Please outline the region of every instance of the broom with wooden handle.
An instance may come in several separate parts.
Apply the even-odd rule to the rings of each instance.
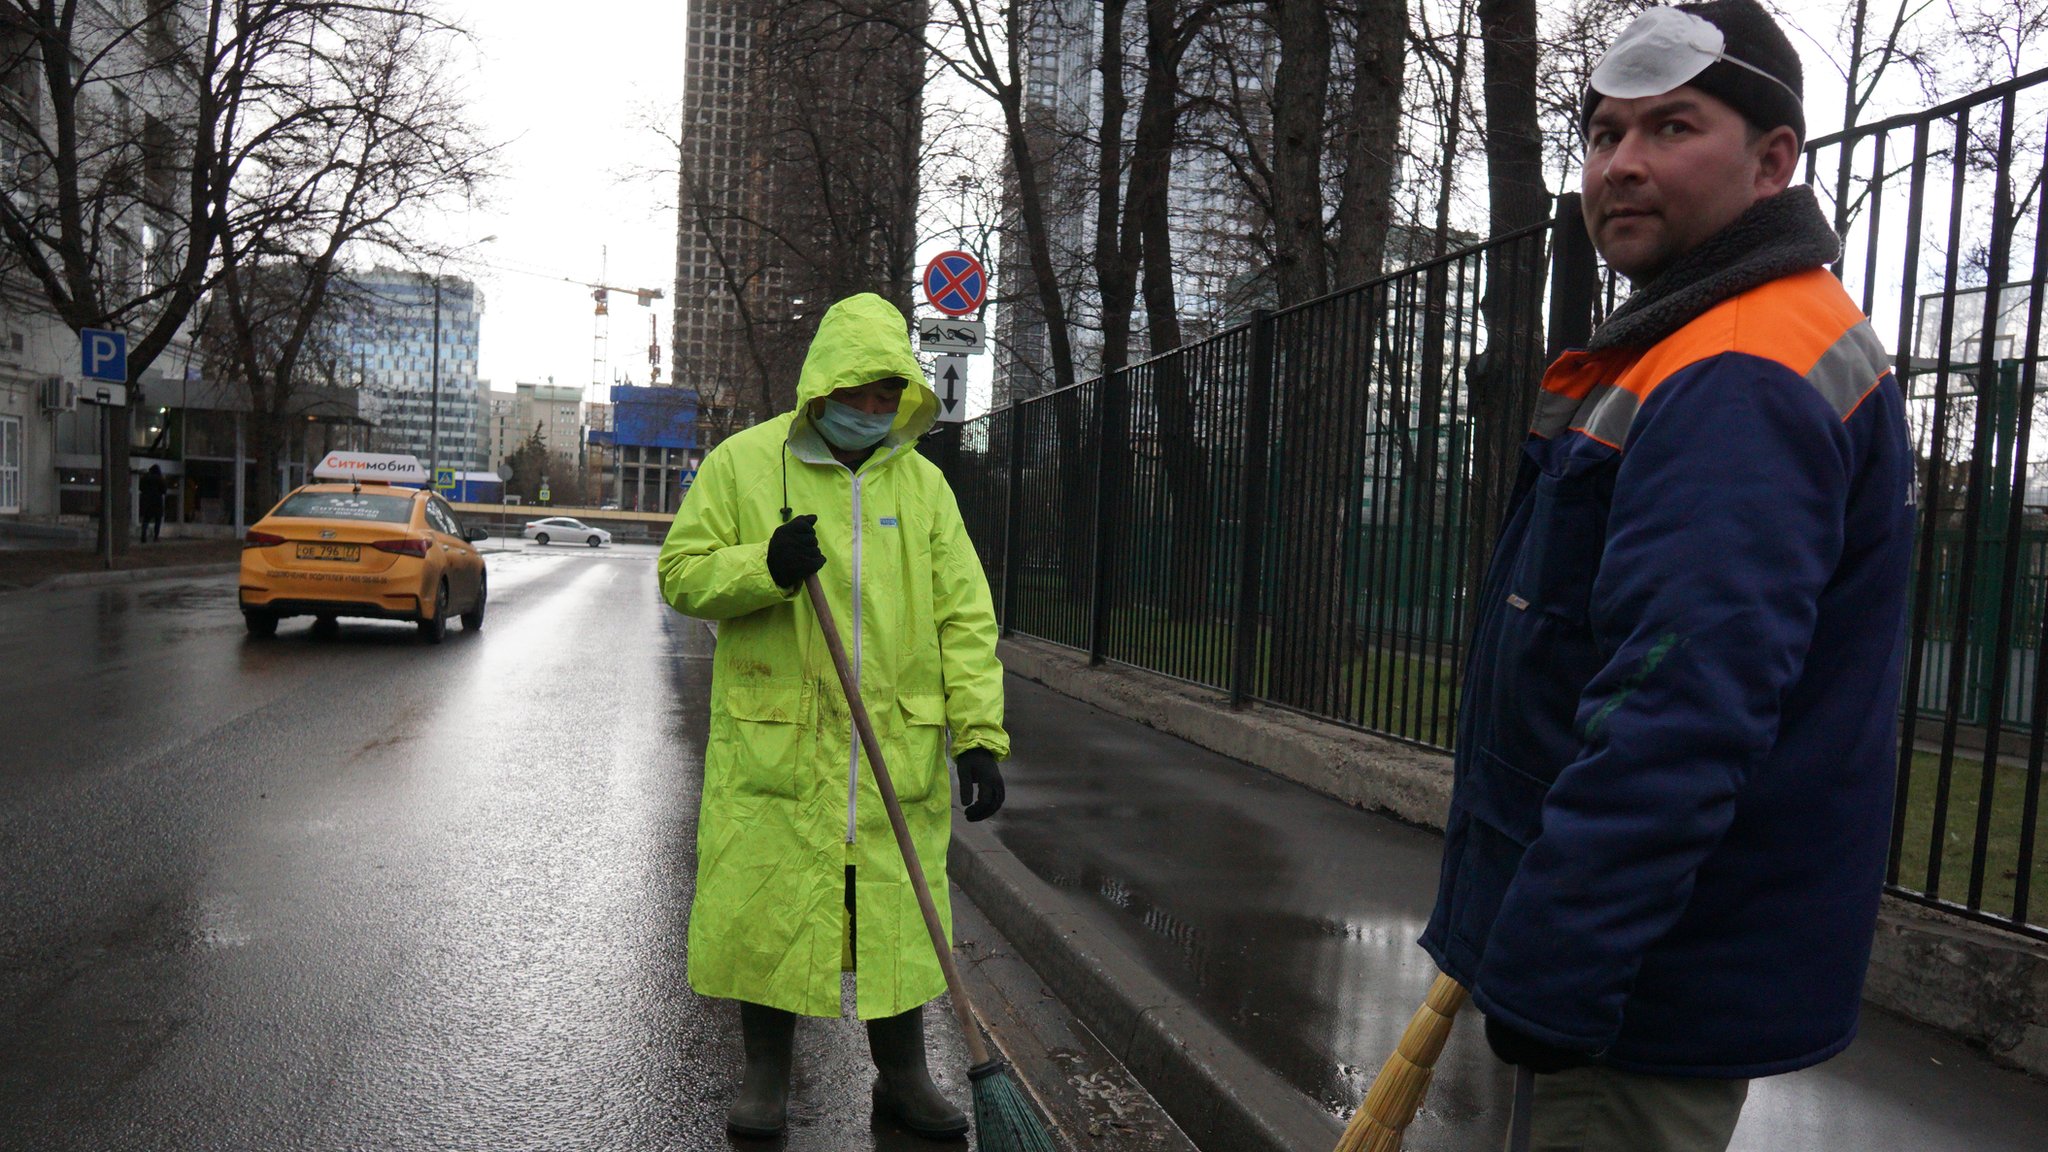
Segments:
[[[1439,974],[1409,1023],[1394,1053],[1390,1055],[1337,1145],[1334,1152],[1400,1152],[1405,1132],[1425,1097],[1435,1065],[1450,1034],[1455,1016],[1468,1000],[1468,991],[1447,975]]]
[[[993,1058],[981,1036],[970,999],[963,986],[880,747],[850,669],[850,665],[830,607],[815,572],[805,578],[806,589],[842,687],[855,728],[882,799],[940,965],[972,1063],[969,1069],[978,1146],[986,1152],[1055,1152],[1049,1134],[1017,1086],[1010,1080],[1005,1062]]]

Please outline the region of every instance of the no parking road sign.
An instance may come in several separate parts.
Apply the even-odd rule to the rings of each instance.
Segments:
[[[981,307],[986,297],[987,283],[984,268],[977,258],[962,251],[948,251],[939,254],[928,263],[923,276],[923,288],[927,301],[939,311],[949,316],[958,317],[974,312]]]

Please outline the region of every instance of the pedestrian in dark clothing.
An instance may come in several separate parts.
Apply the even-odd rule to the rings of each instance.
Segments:
[[[160,465],[152,465],[139,481],[139,514],[141,542],[146,543],[160,539],[165,507],[166,482]]]
[[[1624,31],[1592,74],[1584,105],[1584,217],[1598,251],[1635,289],[1582,350],[1566,353],[1546,372],[1514,497],[1481,596],[1465,687],[1438,903],[1421,942],[1445,972],[1470,988],[1496,1055],[1536,1072],[1532,1144],[1550,1152],[1706,1152],[1727,1147],[1752,1078],[1800,1069],[1838,1054],[1854,1037],[1887,853],[1914,493],[1902,394],[1874,331],[1828,268],[1841,247],[1809,188],[1793,187],[1804,128],[1798,53],[1755,0],[1716,0],[1648,11]]]

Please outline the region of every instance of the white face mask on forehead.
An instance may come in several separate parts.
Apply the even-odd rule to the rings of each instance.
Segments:
[[[1782,80],[1745,61],[1726,54],[1726,39],[1720,28],[1696,14],[1667,6],[1646,10],[1622,32],[1591,73],[1589,86],[1602,96],[1630,99],[1661,95],[1690,82],[1717,61],[1725,61],[1773,82],[1799,101],[1799,95]]]

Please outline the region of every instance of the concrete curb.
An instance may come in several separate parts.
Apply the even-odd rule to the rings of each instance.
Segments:
[[[1124,666],[1089,666],[1084,654],[1040,641],[1008,638],[998,648],[1006,670],[1066,695],[1270,772],[1352,805],[1440,831],[1448,809],[1452,777],[1449,755],[1366,734],[1269,707],[1231,708],[1224,694]],[[1906,901],[1884,898],[1864,994],[1867,1003],[1938,1029],[1987,1052],[1996,1062],[2048,1078],[2048,944],[1946,915]]]
[[[955,821],[948,873],[995,927],[1016,946],[1051,989],[1142,1084],[1197,1146],[1238,1152],[1320,1152],[1333,1146],[1343,1130],[1339,1122],[1228,1038],[1191,1005],[1069,905],[1066,896],[1031,872],[985,828]]]
[[[1865,1001],[1945,1032],[1987,1051],[1995,1061],[2048,1079],[2048,944],[1983,927],[1908,901],[1884,897],[1864,991]]]
[[[1234,710],[1225,694],[1119,665],[1090,666],[1084,654],[1041,642],[1012,638],[1001,641],[999,654],[1006,670],[1066,695],[1293,781],[1358,808],[1383,812],[1409,823],[1441,830],[1449,809],[1453,776],[1449,757],[1441,752],[1324,723],[1291,712],[1257,704]]]
[[[238,561],[193,565],[176,565],[94,572],[69,573],[51,577],[18,591],[40,591],[127,584],[159,579],[220,575],[238,572],[240,566]]]

